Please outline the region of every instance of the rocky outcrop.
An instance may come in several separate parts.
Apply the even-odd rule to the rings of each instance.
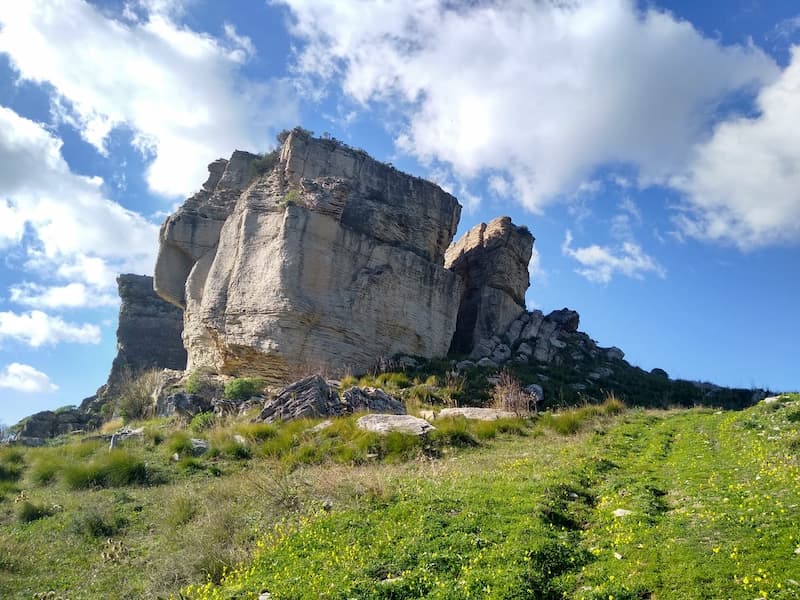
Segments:
[[[427,357],[446,355],[456,324],[457,302],[462,290],[460,277],[443,267],[444,256],[457,226],[461,209],[455,198],[430,182],[406,175],[338,142],[314,138],[298,128],[288,135],[271,169],[248,180],[243,166],[255,158],[235,153],[230,162],[211,163],[211,176],[201,192],[188,200],[163,226],[155,283],[159,295],[185,308],[184,340],[190,369],[205,367],[229,375],[258,375],[270,381],[284,381],[297,370],[323,366],[334,372],[343,370],[364,371],[381,357],[402,354]]]
[[[514,226],[509,217],[500,217],[488,223],[482,223],[473,228],[447,250],[444,264],[464,280],[464,291],[460,301],[457,325],[450,349],[455,353],[471,353],[479,340],[488,339],[499,332],[505,331],[514,319],[525,311],[525,293],[529,285],[528,265],[531,258],[534,239],[527,228]]]
[[[319,375],[315,375],[296,382],[285,388],[273,399],[267,402],[258,418],[266,422],[287,421],[302,418],[315,418],[344,416],[364,411],[397,414],[406,414],[403,403],[379,389],[368,387],[364,388],[352,387],[346,390],[340,395],[336,382],[329,382]]]
[[[161,298],[154,290],[153,277],[130,274],[121,274],[117,279],[120,306],[117,333],[117,354],[113,361],[107,382],[92,396],[83,400],[80,407],[85,412],[98,413],[104,404],[117,395],[119,386],[127,376],[152,368],[182,370],[186,368],[187,354],[182,342],[183,314],[179,308]]]
[[[152,277],[132,274],[124,274],[117,277],[118,291],[121,300],[117,333],[117,355],[114,359],[109,377],[109,385],[117,382],[125,370],[136,372],[152,368],[181,370],[186,368],[187,354],[182,342],[183,316],[182,311],[157,295],[154,290]]]
[[[16,435],[16,439],[21,440],[47,439],[77,431],[96,428],[100,422],[98,417],[75,408],[70,408],[54,411],[44,411],[36,413],[28,417],[22,422]]]

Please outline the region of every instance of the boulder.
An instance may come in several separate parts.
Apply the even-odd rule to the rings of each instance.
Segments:
[[[163,226],[155,282],[158,294],[185,308],[184,340],[190,369],[205,366],[223,374],[261,376],[272,382],[286,382],[291,373],[309,366],[324,367],[333,373],[366,371],[380,356],[408,355],[428,358],[446,355],[455,327],[462,282],[456,273],[443,268],[444,255],[457,227],[461,209],[455,198],[434,184],[408,175],[335,141],[314,138],[298,128],[288,135],[271,169],[250,179],[240,176],[217,178],[214,164],[204,190],[188,200]],[[223,169],[227,175],[237,157],[236,153]]]
[[[445,265],[463,279],[465,288],[459,304],[457,324],[450,351],[468,353],[473,351],[478,340],[506,330],[525,310],[525,293],[529,285],[528,263],[531,257],[534,238],[526,228],[515,226],[509,217],[500,217],[488,223],[482,223],[473,228],[447,250]]]
[[[498,368],[498,364],[489,358],[485,357],[477,361],[476,366],[486,368]]]
[[[156,404],[156,415],[162,417],[176,415],[183,418],[190,419],[198,414],[211,411],[214,408],[212,402],[202,396],[181,391],[167,396],[163,401]]]
[[[301,418],[318,418],[343,416],[363,411],[367,411],[397,414],[405,414],[405,407],[402,402],[379,389],[370,387],[360,388],[355,386],[347,389],[340,395],[335,382],[325,380],[321,375],[314,375],[298,381],[286,387],[273,399],[267,402],[259,415],[259,419],[267,422],[286,421]]]
[[[579,315],[576,311],[565,308],[560,310],[556,310],[547,315],[546,319],[557,324],[558,329],[569,333],[576,332],[579,325]]]
[[[457,364],[456,362],[456,368],[458,371],[462,371],[470,369],[475,367],[476,363],[470,360],[459,361]]]
[[[382,390],[374,387],[366,387],[362,388],[353,386],[343,392],[342,397],[345,413],[350,414],[365,411],[370,412],[394,414],[402,415],[406,413],[404,404],[399,400],[391,396]]]
[[[544,392],[542,386],[535,384],[529,384],[523,388],[525,393],[532,397],[534,400],[534,404],[538,404],[544,401]],[[540,375],[538,377],[545,382],[548,378],[546,376]]]
[[[55,411],[41,411],[26,418],[17,435],[17,440],[30,439],[47,439],[77,431],[97,428],[100,423],[99,417],[76,408],[68,408]]]
[[[533,353],[533,349],[528,343],[524,342],[518,347],[517,351],[521,354],[527,356],[525,357],[529,356]]]
[[[371,414],[360,417],[357,421],[357,427],[364,430],[381,434],[387,434],[391,432],[397,432],[414,435],[421,436],[425,435],[431,431],[435,430],[434,426],[424,419],[408,415]]]
[[[511,350],[508,346],[504,344],[500,344],[493,351],[490,359],[496,363],[501,363],[506,361],[510,358],[512,354]]]
[[[525,340],[531,340],[537,337],[539,329],[544,318],[543,312],[539,310],[535,310],[529,313],[529,318],[520,335],[520,339]]]
[[[507,418],[514,418],[517,416],[513,412],[490,408],[466,407],[461,407],[457,408],[447,408],[443,409],[438,413],[437,418],[460,417],[473,420],[490,421]]]
[[[625,354],[622,350],[616,347],[612,347],[605,350],[605,354],[608,360],[622,360]]]

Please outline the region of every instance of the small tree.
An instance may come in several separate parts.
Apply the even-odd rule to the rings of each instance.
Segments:
[[[161,372],[157,369],[152,369],[135,372],[127,368],[122,374],[115,388],[117,393],[114,402],[115,412],[126,422],[143,419],[152,415],[154,401],[153,394],[161,381]]]

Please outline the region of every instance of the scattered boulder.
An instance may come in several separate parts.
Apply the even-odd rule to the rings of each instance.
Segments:
[[[664,369],[659,368],[655,368],[650,371],[650,374],[656,377],[663,379],[669,379],[669,375],[668,374]]]
[[[492,353],[491,358],[495,363],[501,363],[506,361],[510,358],[512,354],[511,350],[508,346],[504,344],[500,344],[494,349]]]
[[[464,360],[456,363],[456,368],[458,371],[462,371],[470,369],[475,367],[476,363],[470,360]]]
[[[353,386],[343,392],[342,397],[345,413],[350,414],[363,411],[394,414],[405,414],[406,411],[403,403],[380,389],[372,387],[366,387],[362,388]]]
[[[74,432],[97,428],[100,423],[99,417],[76,408],[68,408],[54,411],[41,411],[26,418],[18,432],[16,438],[20,442],[24,439],[47,439]]]
[[[625,356],[624,352],[620,349],[616,347],[612,347],[605,350],[605,354],[608,360],[622,360]]]
[[[498,364],[489,358],[484,357],[477,361],[476,366],[486,368],[498,368]]]
[[[426,420],[409,415],[370,414],[360,417],[357,421],[357,427],[364,430],[381,434],[387,434],[391,432],[397,432],[420,436],[425,435],[436,428]]]
[[[607,367],[599,367],[588,373],[587,377],[594,380],[604,379],[609,377],[614,374],[613,370]]]
[[[181,391],[167,396],[162,403],[156,404],[156,415],[163,417],[175,415],[183,418],[190,419],[198,414],[211,411],[214,408],[211,402],[202,396]]]
[[[488,223],[482,223],[474,227],[448,249],[445,258],[445,266],[459,275],[464,282],[464,290],[460,300],[456,328],[450,348],[452,352],[473,352],[478,341],[504,331],[525,311],[525,293],[529,285],[528,264],[531,258],[534,239],[527,228],[514,225],[509,217],[500,217]],[[473,354],[473,358],[480,358],[479,354]]]
[[[464,407],[459,407],[455,408],[447,408],[443,409],[438,413],[437,418],[462,417],[472,420],[491,421],[507,418],[515,418],[517,415],[513,412],[490,408]]]
[[[362,411],[379,411],[384,413],[405,414],[405,407],[401,402],[379,389],[370,387],[362,388],[352,387],[344,391],[340,397],[336,382],[325,380],[321,375],[314,375],[298,381],[286,387],[273,399],[266,402],[258,418],[267,422],[284,421],[302,418],[317,418],[343,416]]]
[[[144,435],[144,428],[142,427],[134,429],[126,426],[121,428],[112,434],[109,445],[109,450],[113,450],[121,445],[121,443],[131,438],[135,438],[142,439]]]

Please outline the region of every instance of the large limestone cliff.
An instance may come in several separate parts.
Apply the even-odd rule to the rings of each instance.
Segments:
[[[509,217],[499,217],[488,223],[482,223],[474,227],[448,249],[445,258],[445,266],[455,272],[463,279],[465,286],[459,309],[457,327],[451,346],[453,352],[470,352],[478,342],[505,330],[525,309],[525,293],[529,285],[528,265],[531,258],[534,239],[527,228],[515,226]]]
[[[463,288],[459,276],[443,267],[444,255],[456,229],[461,209],[455,198],[431,183],[400,172],[336,141],[317,139],[297,128],[288,135],[272,168],[248,181],[246,176],[231,178],[224,188],[225,175],[217,179],[213,170],[228,172],[237,155],[227,164],[211,163],[212,175],[202,191],[187,201],[162,227],[155,288],[161,296],[185,308],[184,342],[189,354],[189,368],[205,366],[229,375],[258,374],[272,380],[285,379],[307,368],[364,371],[380,358],[400,353],[430,357],[446,355],[455,328],[458,299]]]

